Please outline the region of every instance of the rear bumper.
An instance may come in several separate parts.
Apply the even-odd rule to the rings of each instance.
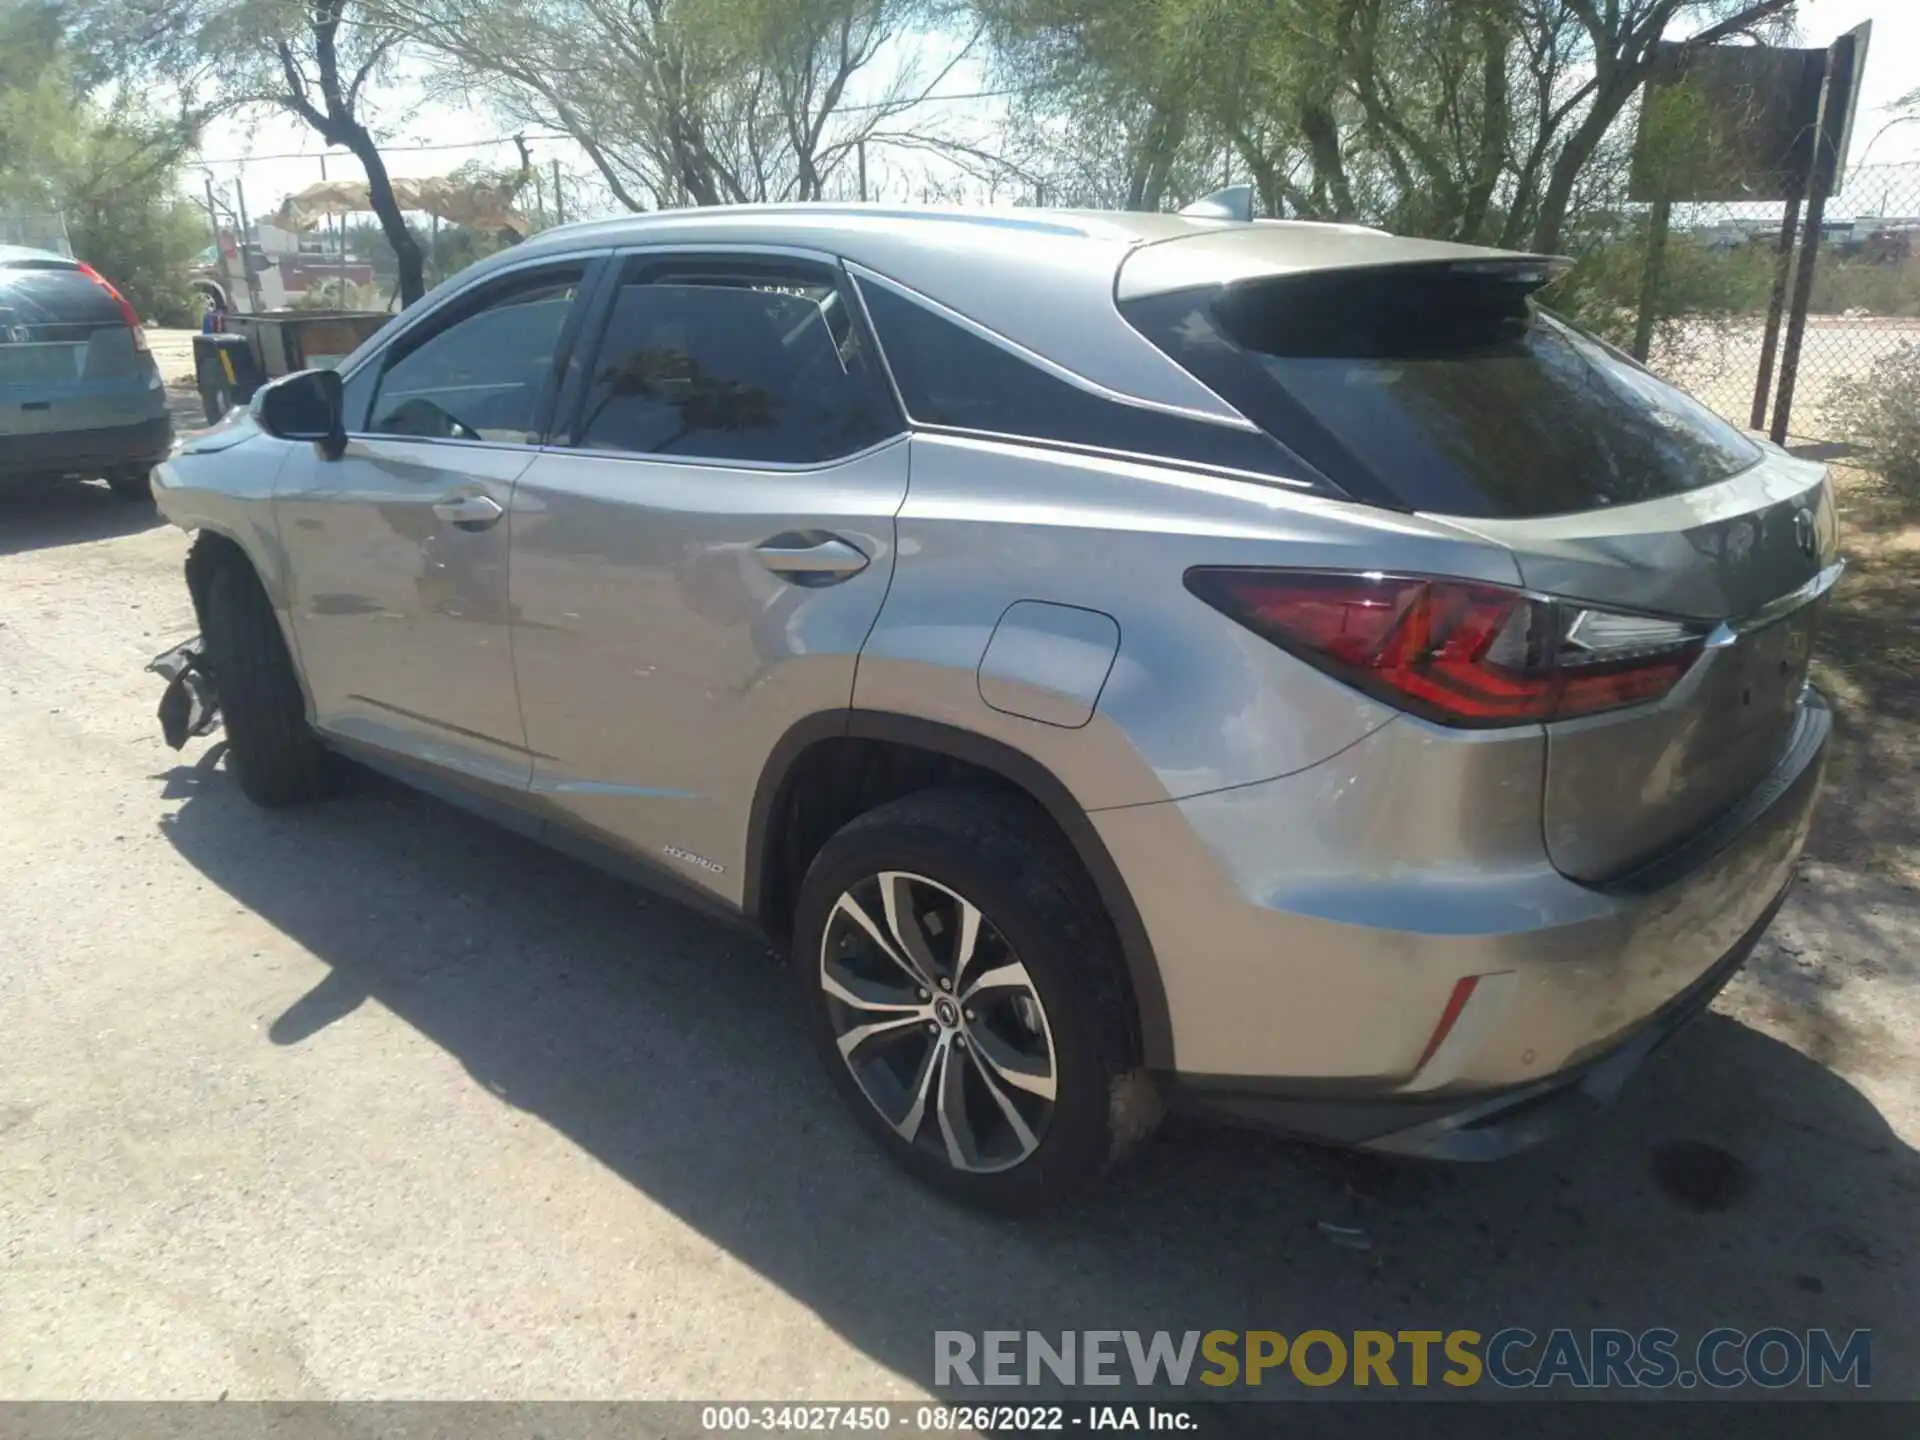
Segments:
[[[1292,1134],[1417,1158],[1463,1162],[1501,1159],[1579,1125],[1616,1096],[1634,1072],[1654,1051],[1710,1006],[1751,953],[1787,896],[1783,887],[1745,936],[1702,977],[1651,1015],[1603,1054],[1538,1082],[1504,1090],[1426,1100],[1290,1098],[1282,1095],[1176,1090],[1175,1101],[1184,1108]]]
[[[1395,723],[1308,773],[1186,801],[1094,814],[1139,904],[1166,986],[1177,1068],[1171,1077],[1174,1101],[1353,1145],[1464,1158],[1495,1156],[1539,1138],[1613,1093],[1643,1056],[1713,997],[1763,933],[1789,882],[1814,814],[1832,727],[1825,702],[1806,691],[1789,742],[1766,779],[1725,816],[1646,868],[1601,888],[1559,874],[1540,853],[1538,795],[1512,751],[1487,748],[1485,771],[1457,763],[1457,740]],[[1432,745],[1448,745],[1451,765],[1434,760]]]
[[[35,475],[94,475],[109,470],[149,468],[168,457],[173,437],[170,417],[164,413],[129,425],[7,436],[0,445],[0,477]]]

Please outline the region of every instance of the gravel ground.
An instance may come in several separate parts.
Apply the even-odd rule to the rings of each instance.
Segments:
[[[0,495],[0,747],[9,767],[0,829],[0,1395],[19,1398],[904,1398],[931,1384],[932,1329],[1423,1327],[1874,1327],[1876,1392],[1920,1395],[1920,1299],[1914,1291],[1920,899],[1914,887],[1911,788],[1912,685],[1871,620],[1833,664],[1849,738],[1815,856],[1751,967],[1709,1015],[1654,1059],[1616,1106],[1575,1137],[1494,1167],[1443,1169],[1368,1161],[1192,1124],[1175,1125],[1104,1192],[1072,1211],[1021,1225],[993,1224],[933,1201],[877,1159],[838,1108],[789,1015],[782,978],[751,939],[379,782],[308,811],[266,814],[241,801],[210,739],[176,756],[159,741],[145,659],[193,628],[179,572],[186,538],[93,484]],[[1364,1251],[1328,1243],[1321,1221],[1362,1230]]]

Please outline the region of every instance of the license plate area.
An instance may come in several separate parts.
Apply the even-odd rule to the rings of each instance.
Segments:
[[[1806,680],[1822,602],[1816,601],[1765,627],[1743,635],[1734,650],[1738,697],[1735,722],[1742,731],[1758,726],[1772,726],[1793,713]]]

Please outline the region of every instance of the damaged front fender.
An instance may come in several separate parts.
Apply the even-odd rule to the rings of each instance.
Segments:
[[[169,683],[157,710],[166,743],[173,749],[180,750],[189,738],[208,734],[220,724],[221,719],[212,678],[205,665],[203,637],[196,636],[155,657],[145,668],[166,678]]]

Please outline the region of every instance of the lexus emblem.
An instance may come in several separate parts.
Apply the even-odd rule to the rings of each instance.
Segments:
[[[1793,521],[1794,537],[1799,548],[1810,560],[1818,557],[1818,539],[1816,522],[1811,510],[1802,508],[1796,512]]]

